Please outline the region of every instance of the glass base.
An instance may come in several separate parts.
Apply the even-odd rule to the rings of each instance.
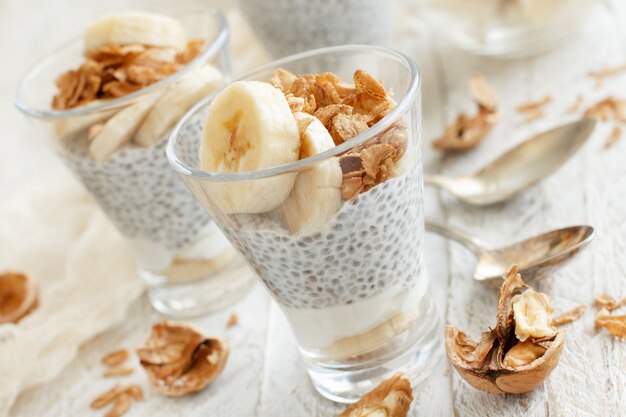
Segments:
[[[227,266],[209,275],[190,282],[173,282],[166,277],[144,270],[139,271],[140,275],[148,285],[148,293],[151,304],[157,311],[174,318],[188,318],[202,315],[225,308],[242,298],[255,281],[255,276],[240,257],[236,256]]]
[[[406,374],[411,379],[411,383],[414,387],[426,379],[441,361],[443,357],[442,330],[436,310],[431,309],[431,314],[426,317],[430,320],[418,333],[420,337],[405,344],[403,349],[379,353],[373,352],[366,357],[328,363],[324,363],[308,360],[304,351],[303,353],[309,375],[316,390],[324,397],[339,403],[353,403],[380,384],[384,380],[399,372]]]

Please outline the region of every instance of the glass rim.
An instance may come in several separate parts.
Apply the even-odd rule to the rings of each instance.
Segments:
[[[339,155],[360,144],[384,132],[402,115],[406,113],[417,97],[421,83],[421,79],[417,65],[409,56],[398,51],[385,47],[369,45],[341,45],[316,49],[288,56],[266,64],[251,71],[236,80],[244,80],[258,73],[274,68],[278,68],[286,64],[313,57],[346,52],[365,52],[388,56],[397,59],[405,65],[410,75],[410,81],[405,94],[393,109],[373,126],[360,134],[330,149],[306,158],[275,166],[254,171],[220,173],[207,171],[189,166],[178,157],[175,148],[182,129],[196,113],[201,108],[208,104],[225,86],[213,92],[196,103],[178,122],[172,130],[166,146],[166,154],[170,164],[176,172],[183,175],[218,182],[232,182],[271,177],[307,167],[323,160]]]
[[[13,97],[13,103],[21,112],[34,118],[56,120],[82,116],[118,108],[130,103],[141,97],[148,95],[166,86],[180,78],[216,55],[226,46],[229,36],[228,24],[225,17],[218,9],[210,8],[187,7],[170,11],[170,14],[196,14],[201,13],[212,16],[217,24],[217,34],[207,47],[195,58],[177,72],[159,81],[130,94],[118,98],[106,100],[93,106],[88,105],[65,110],[44,110],[32,107],[24,102],[22,94],[29,79],[40,70],[41,66],[55,59],[57,54],[73,45],[82,42],[82,36],[74,37],[40,59],[27,70],[21,77]]]

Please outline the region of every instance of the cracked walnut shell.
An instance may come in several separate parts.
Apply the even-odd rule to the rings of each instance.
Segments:
[[[512,393],[516,394],[528,392],[540,385],[557,365],[564,345],[565,332],[554,328],[551,324],[551,307],[547,295],[535,291],[526,285],[514,265],[508,273],[500,291],[500,297],[497,309],[496,328],[483,333],[478,343],[456,328],[448,326],[446,333],[446,350],[451,363],[460,376],[475,388],[491,393]]]
[[[25,316],[32,312],[38,306],[38,293],[36,285],[33,279],[24,274],[12,272],[0,273],[0,324],[5,323],[17,323]]]
[[[214,380],[223,370],[229,354],[229,349],[224,341],[214,338],[206,338],[192,326],[164,321],[154,324],[152,333],[143,345],[137,351],[142,366],[147,374],[153,389],[160,394],[168,396],[180,396],[199,391],[203,389]]]

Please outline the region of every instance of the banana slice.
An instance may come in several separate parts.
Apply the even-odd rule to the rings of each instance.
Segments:
[[[342,202],[341,194],[342,172],[338,158],[330,158],[319,163],[298,174],[291,193],[280,209],[282,219],[292,233],[299,234],[307,234],[321,229],[340,209]],[[332,137],[322,123],[315,117],[306,113],[294,113],[295,120],[312,120],[305,130],[301,135],[301,143],[300,158],[306,158],[335,147]]]
[[[253,81],[238,81],[230,85],[218,94],[210,105],[203,131],[203,137],[200,152],[200,161],[202,169],[212,172],[236,172],[255,171],[295,161],[299,155],[300,141],[297,126],[286,99],[280,91],[268,83]],[[296,173],[289,173],[276,176],[247,181],[218,183],[212,182],[205,182],[206,190],[220,210],[226,213],[259,213],[272,210],[282,203],[288,196],[296,178]]]
[[[123,145],[130,141],[133,136],[160,94],[156,93],[145,97],[139,101],[121,110],[110,119],[106,123],[90,144],[89,149],[89,153],[96,162],[105,162],[111,155],[115,151]]]
[[[58,138],[64,140],[77,133],[86,129],[92,125],[105,121],[115,113],[115,110],[110,110],[108,111],[99,111],[99,112],[82,116],[58,120],[54,124],[54,132]],[[101,102],[98,99],[92,102],[94,105]]]
[[[201,98],[218,87],[222,79],[222,73],[210,64],[193,70],[186,74],[160,97],[148,114],[134,137],[134,141],[144,147],[148,147],[159,141],[162,137],[186,111],[193,104]]]
[[[371,351],[384,344],[394,337],[404,332],[412,326],[420,315],[415,311],[408,311],[399,314],[391,318],[383,323],[364,333],[344,338],[334,342],[329,346],[323,349],[323,352],[329,357],[337,360],[351,358]]]
[[[538,0],[519,0],[519,6],[526,17],[535,22],[541,21],[552,16],[556,13],[558,8],[562,6],[561,2],[549,2]]]
[[[400,177],[408,173],[416,166],[417,162],[417,157],[416,152],[413,152],[411,148],[412,144],[408,144],[408,148],[402,158],[398,161],[397,161],[392,174],[393,177]]]
[[[88,26],[85,36],[85,45],[87,50],[113,44],[118,45],[125,45],[138,44],[166,48],[174,48],[180,51],[185,48],[187,39],[185,30],[181,23],[173,18],[160,14],[136,11],[129,11],[102,16]]]

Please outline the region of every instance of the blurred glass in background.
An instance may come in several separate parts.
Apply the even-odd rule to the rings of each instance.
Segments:
[[[241,12],[269,53],[276,58],[326,46],[349,44],[371,44],[388,46],[391,38],[393,0],[278,0],[239,0]]]
[[[238,0],[242,13],[270,55],[276,58],[320,47],[345,44],[373,44],[390,46],[393,32],[394,7],[403,10],[399,5],[411,8],[425,25],[437,35],[449,39],[461,48],[478,55],[501,57],[522,57],[545,51],[565,42],[577,32],[597,0],[336,0],[272,0]]]
[[[478,55],[510,57],[525,56],[544,51],[561,44],[577,32],[596,0],[412,0],[419,14],[433,30],[456,43],[460,47]]]

